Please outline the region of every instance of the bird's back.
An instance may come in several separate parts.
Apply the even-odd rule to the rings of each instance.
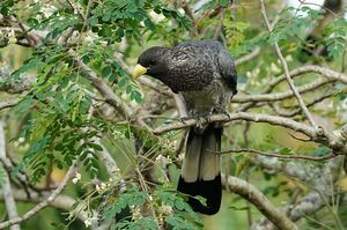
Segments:
[[[169,69],[169,75],[168,79],[172,80],[175,85],[177,91],[182,92],[190,111],[189,111],[191,115],[198,113],[203,114],[209,114],[215,110],[219,110],[225,107],[231,95],[231,89],[224,75],[230,69],[234,68],[232,59],[222,45],[222,44],[217,41],[208,40],[206,41],[193,41],[182,43],[172,48]],[[225,59],[230,62],[222,63]],[[227,67],[221,66],[221,64],[229,66]],[[223,69],[229,69],[226,71]]]

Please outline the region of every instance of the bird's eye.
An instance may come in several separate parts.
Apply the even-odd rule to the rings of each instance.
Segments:
[[[148,63],[152,66],[156,64],[156,62],[152,60]]]

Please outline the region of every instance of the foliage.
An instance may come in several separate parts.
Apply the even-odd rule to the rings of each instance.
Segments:
[[[172,46],[183,41],[195,39],[217,39],[223,42],[236,59],[252,52],[258,48],[262,49],[254,58],[237,66],[238,74],[238,88],[241,95],[252,96],[287,92],[289,86],[281,83],[268,92],[263,92],[274,79],[278,79],[283,73],[283,69],[273,49],[274,43],[279,43],[289,67],[298,67],[313,63],[319,65],[344,70],[347,33],[347,21],[337,16],[327,25],[322,27],[315,41],[309,41],[308,34],[326,17],[326,12],[305,6],[300,9],[287,7],[278,12],[278,0],[267,3],[269,14],[274,24],[273,31],[268,33],[261,18],[258,3],[251,1],[214,0],[210,1],[117,0],[94,1],[90,0],[48,1],[28,0],[24,1],[2,0],[0,4],[0,44],[0,87],[0,98],[16,98],[19,102],[9,111],[0,111],[1,119],[8,121],[8,143],[15,167],[10,175],[18,187],[18,176],[24,173],[29,177],[29,189],[34,191],[49,190],[62,180],[56,175],[67,170],[76,160],[81,178],[76,176],[68,187],[66,194],[77,200],[67,217],[44,218],[52,219],[56,228],[72,228],[79,223],[77,217],[84,222],[86,228],[93,228],[94,223],[111,223],[112,229],[203,229],[210,220],[203,222],[204,218],[195,213],[186,202],[186,197],[175,191],[181,158],[177,155],[179,143],[185,135],[183,131],[173,131],[163,135],[154,135],[147,126],[156,127],[177,120],[174,99],[156,92],[166,90],[160,83],[153,81],[152,90],[131,80],[128,67],[136,63],[138,55],[148,46],[157,45]],[[288,202],[295,202],[316,188],[317,184],[308,184],[309,179],[301,183],[285,174],[285,168],[298,162],[289,159],[265,158],[268,164],[279,162],[280,169],[269,169],[259,164],[256,157],[250,154],[236,154],[231,157],[225,155],[222,172],[248,180],[253,183],[278,206]],[[286,129],[265,125],[253,124],[247,128],[247,122],[234,123],[231,128],[225,127],[223,142],[225,148],[252,148],[289,157],[300,154],[320,157],[329,155],[332,151],[327,146],[299,141],[302,137]],[[324,93],[335,92],[328,98],[309,108],[321,122],[335,128],[344,123],[346,108],[341,105],[346,100],[345,85],[338,83],[330,83],[304,94],[305,103],[309,103]],[[216,219],[219,224],[231,228],[246,228],[246,216],[249,211],[256,219],[261,216],[241,198],[228,194],[222,212]],[[347,208],[339,203],[343,198],[336,196],[339,202],[328,204],[316,215],[309,216],[299,229],[313,228],[320,222],[333,229],[337,227]],[[131,116],[124,118],[106,96],[88,78],[85,70],[79,66],[71,51],[96,75],[98,80],[108,86],[109,90],[133,110]],[[283,113],[300,109],[293,98],[259,103],[250,109],[255,113],[279,114],[276,108]],[[35,81],[31,87],[20,94],[10,95],[1,91],[15,84],[20,84],[29,76],[35,76]],[[309,73],[294,81],[297,87],[316,82],[317,75]],[[305,170],[319,173],[326,163],[304,162]],[[107,151],[119,167],[111,170],[107,167],[108,160],[102,157]],[[304,58],[307,47],[314,50],[322,48],[324,52]],[[233,102],[229,111],[236,111],[246,104]],[[2,77],[3,62],[11,72],[10,77]],[[300,113],[291,117],[295,122],[303,122],[304,118]],[[22,62],[14,57],[22,53],[29,57]],[[0,188],[5,172],[0,163]],[[1,30],[13,26],[16,30]],[[85,214],[84,219],[76,214]]]

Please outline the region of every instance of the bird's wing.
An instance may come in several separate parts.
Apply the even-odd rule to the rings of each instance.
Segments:
[[[237,93],[237,74],[234,61],[233,60],[227,51],[223,48],[221,49],[220,50],[218,56],[218,62],[219,70],[223,79],[224,79],[229,88],[233,91],[233,95]]]
[[[197,44],[191,43],[182,44],[172,49],[170,59],[169,69],[170,79],[175,79],[174,85],[178,91],[183,91],[200,90],[204,87],[210,83],[213,78],[213,72],[214,70],[211,64],[212,63],[211,58],[204,50],[203,48]]]

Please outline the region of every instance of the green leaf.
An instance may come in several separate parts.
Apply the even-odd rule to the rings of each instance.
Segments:
[[[314,156],[324,156],[328,155],[331,151],[328,147],[324,146],[320,146],[320,147],[315,149],[312,153]]]
[[[39,58],[38,57],[34,57],[29,59],[17,70],[15,71],[11,74],[14,78],[16,78],[20,77],[20,75],[29,71],[30,70],[35,70],[39,69],[39,67],[43,64]]]
[[[19,101],[21,102],[17,104],[13,109],[16,114],[21,115],[26,114],[31,107],[33,106],[34,102],[34,101],[32,96],[26,96],[23,100]]]
[[[131,100],[133,100],[137,102],[137,103],[141,103],[143,100],[143,98],[140,92],[136,90],[132,90],[134,91],[131,91],[131,97],[130,95]]]
[[[230,0],[219,0],[219,4],[223,7],[227,7],[231,2]]]

